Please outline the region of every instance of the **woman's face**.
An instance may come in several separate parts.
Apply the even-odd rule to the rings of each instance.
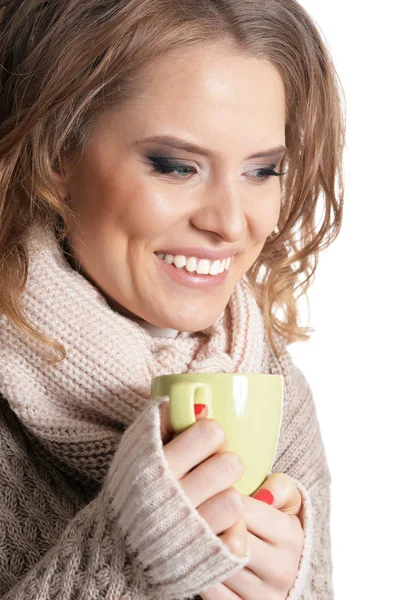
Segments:
[[[249,58],[222,47],[196,47],[177,54],[170,54],[153,63],[144,75],[144,87],[121,107],[100,117],[89,141],[76,166],[66,163],[62,191],[68,194],[79,226],[71,232],[71,245],[81,265],[82,274],[98,287],[113,309],[131,318],[139,317],[155,325],[185,331],[199,331],[213,324],[226,307],[235,285],[257,259],[266,239],[276,226],[279,218],[281,190],[279,177],[267,175],[270,170],[279,171],[284,152],[285,134],[285,100],[282,80],[273,66],[265,60]],[[183,143],[198,146],[197,150],[182,147]],[[271,150],[269,156],[250,157]],[[166,135],[180,140],[166,140]]]

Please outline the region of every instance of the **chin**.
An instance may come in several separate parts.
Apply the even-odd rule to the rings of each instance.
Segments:
[[[199,315],[197,312],[195,315],[182,317],[177,315],[164,320],[160,326],[161,327],[174,329],[180,331],[188,332],[192,333],[206,329],[214,324],[222,313],[224,309],[219,310],[221,311],[209,313],[205,315]]]

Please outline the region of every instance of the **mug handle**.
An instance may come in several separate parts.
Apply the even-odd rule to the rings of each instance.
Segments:
[[[208,417],[212,417],[211,387],[208,384],[199,382],[177,382],[170,385],[169,393],[169,403],[170,419],[172,427],[176,433],[180,433],[195,423],[196,419],[194,409],[194,404],[199,403],[206,404],[208,408]]]

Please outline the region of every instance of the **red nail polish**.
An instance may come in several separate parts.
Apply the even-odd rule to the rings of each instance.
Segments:
[[[274,496],[273,495],[270,491],[266,489],[262,489],[257,492],[256,493],[253,497],[270,505],[273,504],[274,500]]]
[[[194,406],[195,415],[197,416],[203,411],[206,406],[206,404],[195,403]]]

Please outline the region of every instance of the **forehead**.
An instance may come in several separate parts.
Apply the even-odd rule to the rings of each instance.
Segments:
[[[140,86],[131,95],[121,109],[125,123],[130,122],[135,135],[142,137],[154,135],[171,134],[184,136],[188,131],[197,141],[216,149],[223,146],[231,151],[234,144],[248,140],[248,146],[263,148],[265,143],[276,144],[284,143],[285,113],[285,98],[283,82],[276,68],[268,60],[251,57],[227,49],[194,47],[187,50],[171,53],[156,60],[140,74]]]

